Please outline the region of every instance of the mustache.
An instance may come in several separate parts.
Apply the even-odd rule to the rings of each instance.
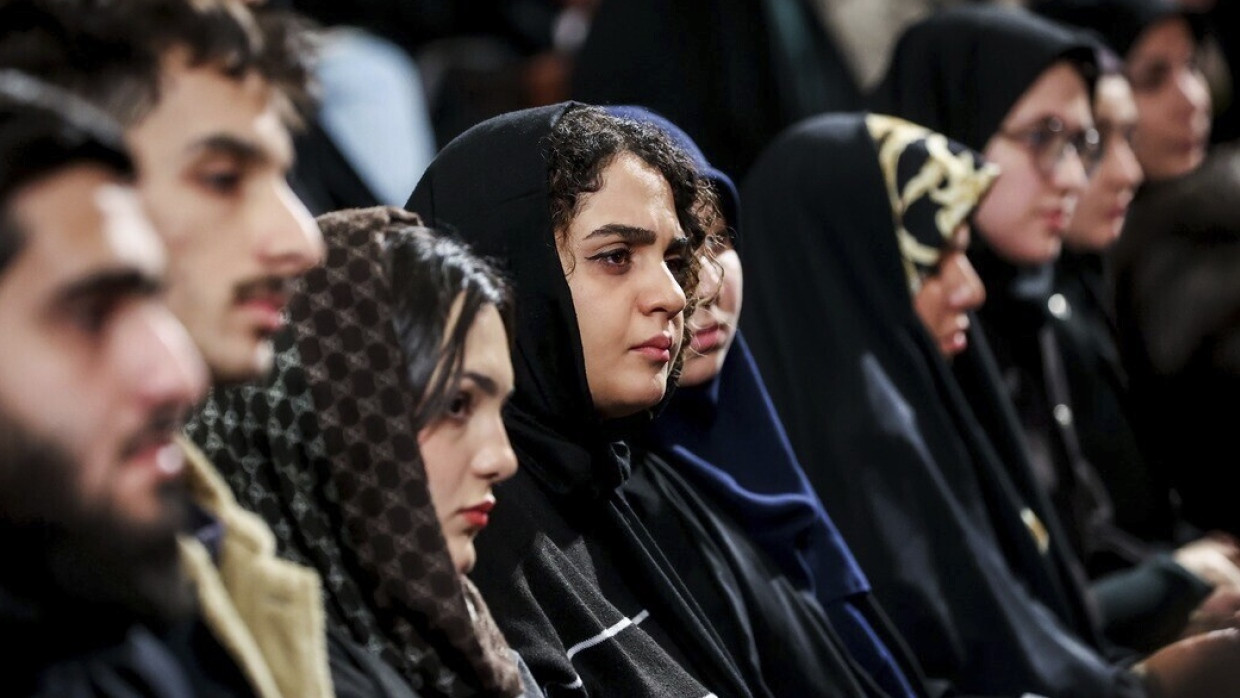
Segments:
[[[148,448],[165,444],[178,434],[187,419],[189,407],[177,404],[166,404],[157,407],[140,430],[139,430],[123,444],[121,455],[123,459],[129,459]]]
[[[289,279],[277,276],[267,276],[240,284],[236,287],[234,298],[237,303],[243,303],[253,299],[275,296],[282,297],[288,297]]]

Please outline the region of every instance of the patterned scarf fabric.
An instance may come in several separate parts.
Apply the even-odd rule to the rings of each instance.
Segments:
[[[416,400],[406,388],[406,364],[392,324],[393,303],[385,261],[385,231],[422,225],[418,216],[399,209],[379,207],[331,213],[318,218],[328,249],[326,263],[297,282],[289,309],[290,327],[277,338],[275,369],[266,385],[217,388],[189,425],[189,433],[225,477],[243,505],[261,514],[274,530],[283,555],[317,569],[323,577],[329,622],[335,630],[378,652],[424,696],[520,695],[520,680],[502,636],[473,585],[453,567],[430,497],[412,422]]]
[[[916,295],[926,275],[933,273],[959,225],[966,222],[999,173],[998,166],[983,161],[979,154],[921,126],[890,116],[871,114],[866,116],[866,124],[878,150],[879,162],[891,207],[894,224],[907,280],[912,293]]]

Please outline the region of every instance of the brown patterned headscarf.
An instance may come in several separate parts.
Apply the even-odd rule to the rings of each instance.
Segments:
[[[521,685],[511,654],[475,588],[452,564],[429,494],[412,418],[418,401],[408,387],[406,363],[393,324],[393,299],[385,251],[388,238],[422,226],[417,215],[391,207],[334,212],[318,218],[328,248],[326,263],[299,280],[289,307],[290,327],[277,338],[275,369],[267,385],[217,388],[189,426],[189,433],[223,474],[243,505],[261,514],[273,528],[285,556],[317,569],[323,577],[328,617],[334,629],[375,651],[400,671],[423,696],[520,695]]]

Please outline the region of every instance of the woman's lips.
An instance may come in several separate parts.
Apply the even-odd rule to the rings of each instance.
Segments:
[[[708,353],[718,348],[722,343],[724,339],[724,327],[717,323],[695,331],[690,345],[693,350],[700,354]]]
[[[495,505],[494,501],[488,500],[474,506],[460,510],[461,515],[472,527],[481,529],[487,526],[489,522],[489,514]]]
[[[666,335],[658,335],[647,340],[641,344],[635,346],[630,349],[654,361],[665,363],[671,361],[671,353],[672,341],[670,337]]]

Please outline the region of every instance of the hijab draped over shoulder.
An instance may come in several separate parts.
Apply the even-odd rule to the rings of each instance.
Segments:
[[[1103,659],[1073,576],[1064,570],[1055,522],[1028,477],[1007,471],[912,306],[912,281],[936,263],[952,230],[970,215],[995,175],[977,153],[928,130],[887,116],[841,115],[812,119],[787,132],[764,153],[742,190],[747,280],[744,329],[800,460],[873,585],[874,591],[931,679],[945,680],[964,693],[1073,696],[1140,695],[1139,679]]]
[[[396,225],[421,226],[420,218],[399,209],[373,208],[337,212],[318,219],[327,245],[326,263],[296,281],[289,307],[290,328],[276,339],[275,371],[265,385],[231,387],[214,391],[189,428],[192,437],[215,464],[245,506],[261,514],[276,534],[281,554],[317,569],[323,578],[329,626],[378,652],[424,696],[519,695],[520,679],[505,642],[474,586],[452,564],[427,488],[427,478],[411,421],[418,398],[408,389],[406,363],[393,324],[393,304],[383,236],[375,231]]]
[[[631,474],[626,436],[648,422],[654,410],[604,423],[596,414],[588,385],[576,311],[556,246],[549,187],[549,136],[560,117],[578,104],[565,103],[504,114],[477,125],[446,146],[430,166],[406,205],[455,230],[481,255],[494,259],[514,282],[516,316],[513,356],[515,390],[504,411],[505,424],[520,464],[518,474],[495,489],[499,502],[487,530],[478,538],[479,563],[471,574],[488,598],[510,642],[530,666],[539,683],[559,696],[601,691],[618,695],[748,695],[748,690],[717,635],[618,488]]]

